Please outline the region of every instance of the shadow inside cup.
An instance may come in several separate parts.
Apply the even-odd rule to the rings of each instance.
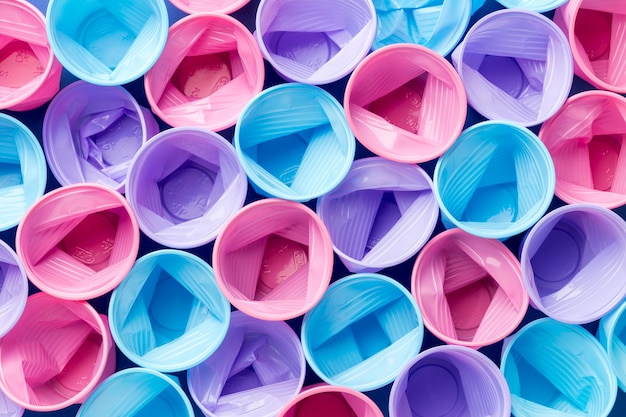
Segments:
[[[322,384],[306,388],[297,396],[277,415],[280,417],[315,417],[319,416],[334,417],[382,417],[382,413],[373,401],[363,394],[348,388]]]

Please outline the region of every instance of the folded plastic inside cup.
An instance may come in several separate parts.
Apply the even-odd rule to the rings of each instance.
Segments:
[[[513,9],[524,9],[541,13],[547,12],[553,10],[567,2],[569,0],[496,0],[505,7]]]
[[[20,260],[10,246],[0,239],[0,337],[6,334],[15,324],[21,316],[25,306],[29,291],[27,277]]]
[[[189,14],[200,13],[218,13],[229,14],[234,12],[245,6],[251,0],[169,0],[174,6]]]
[[[600,320],[596,336],[601,344],[606,349],[613,372],[617,375],[619,387],[623,392],[626,388],[626,316],[624,312],[626,308],[626,303],[623,303]]]
[[[383,417],[382,413],[375,403],[368,397],[361,393],[348,388],[323,384],[306,388],[297,396],[277,415],[280,417],[314,417],[318,416],[337,417]]]

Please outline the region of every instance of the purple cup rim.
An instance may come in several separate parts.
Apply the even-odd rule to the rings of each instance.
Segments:
[[[28,279],[24,268],[20,259],[16,253],[7,243],[0,239],[0,252],[4,252],[10,255],[15,262],[14,264],[19,270],[22,283],[23,291],[20,291],[19,302],[14,309],[11,309],[12,319],[6,322],[3,322],[0,328],[0,338],[1,338],[12,329],[14,325],[18,322],[25,308],[28,296],[29,289],[28,288]],[[0,285],[0,294],[2,291],[3,286]]]

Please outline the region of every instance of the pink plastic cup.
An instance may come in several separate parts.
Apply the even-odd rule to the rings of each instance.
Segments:
[[[59,91],[62,67],[55,57],[50,47],[46,33],[45,17],[39,10],[26,1],[14,0],[0,0],[0,70],[0,109],[8,109],[16,111],[24,111],[33,109],[40,106],[52,98]]]
[[[344,103],[347,120],[356,137],[364,146],[377,155],[399,162],[414,163],[432,160],[443,154],[460,134],[466,120],[467,106],[465,91],[461,80],[451,64],[435,52],[422,46],[407,44],[397,44],[384,47],[372,53],[362,61],[352,74],[345,89]]]
[[[213,265],[218,285],[230,302],[239,310],[255,318],[274,321],[291,319],[303,315],[318,302],[329,285],[333,266],[333,249],[329,233],[317,215],[303,204],[277,199],[264,199],[247,205],[231,218],[218,236],[213,251]]]
[[[262,90],[264,79],[264,68],[262,56],[255,39],[245,26],[230,16],[217,14],[197,14],[183,18],[170,27],[165,48],[159,59],[146,75],[144,80],[146,95],[154,113],[171,126],[175,127],[190,126],[199,127],[218,132],[234,125],[241,112],[250,99]]]
[[[181,10],[189,14],[208,13],[213,13],[230,14],[244,7],[251,0],[169,0],[172,5]]]
[[[122,195],[105,186],[94,184],[77,184],[59,188],[45,195],[31,207],[18,227],[16,238],[17,252],[32,283],[42,290],[58,298],[73,300],[84,300],[97,297],[114,289],[131,269],[137,256],[140,238],[138,224],[129,204]]]
[[[529,304],[529,297],[522,280],[520,263],[504,244],[497,240],[482,238],[455,228],[443,232],[431,240],[423,249],[417,259],[412,272],[412,293],[416,300],[423,315],[424,325],[437,337],[446,343],[467,346],[475,349],[495,343],[505,338],[517,327],[524,317]]]
[[[321,416],[328,417],[383,417],[383,414],[376,404],[368,397],[364,394],[347,387],[333,386],[325,384],[320,384],[304,388],[301,393],[294,398],[278,413],[277,417],[317,417]]]
[[[0,338],[4,336],[17,322],[21,316],[25,306],[29,291],[27,277],[21,262],[11,247],[0,239]],[[0,416],[2,416],[2,401],[0,398]]]
[[[0,388],[9,399],[24,408],[32,411],[47,412],[58,410],[84,401],[97,385],[113,373],[116,365],[114,344],[110,334],[106,317],[100,315],[87,302],[61,300],[44,293],[38,293],[28,298],[24,312],[17,324],[7,335],[0,340]]]

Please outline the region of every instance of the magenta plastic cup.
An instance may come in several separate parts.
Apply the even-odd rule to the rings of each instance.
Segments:
[[[31,207],[18,227],[16,238],[17,253],[31,282],[43,291],[59,298],[73,300],[86,300],[100,296],[114,289],[126,275],[134,264],[139,248],[139,228],[131,208],[122,195],[105,186],[94,184],[77,184],[59,188],[46,194]]]
[[[172,5],[189,14],[208,13],[215,13],[230,14],[244,7],[251,0],[169,0]]]
[[[261,0],[256,13],[256,35],[263,56],[285,80],[317,85],[326,84],[339,80],[350,73],[369,51],[376,33],[376,14],[373,3],[368,0]]]
[[[568,97],[573,79],[573,62],[569,43],[559,28],[549,19],[535,12],[516,9],[508,9],[490,13],[478,21],[468,32],[465,38],[452,54],[452,59],[465,87],[469,104],[479,113],[488,119],[509,121],[525,126],[538,125],[556,113]]]
[[[298,395],[294,398],[278,413],[277,417],[317,417],[321,416],[328,417],[383,417],[383,414],[374,401],[362,393],[346,387],[328,385],[323,383],[307,387]]]
[[[581,324],[598,320],[618,305],[626,295],[626,283],[623,278],[626,273],[626,222],[614,212],[600,206],[588,204],[574,204],[561,207],[547,214],[528,232],[522,245],[520,257],[523,279],[533,306],[548,316],[565,323]]]
[[[106,185],[124,194],[129,165],[135,154],[146,141],[159,132],[159,126],[149,110],[139,105],[133,96],[124,88],[116,86],[100,86],[78,81],[64,88],[52,101],[47,110],[44,120],[42,136],[45,154],[52,172],[61,185],[67,185],[86,182]]]
[[[360,143],[376,155],[399,162],[408,163],[424,162],[437,158],[451,146],[463,129],[467,112],[467,101],[462,82],[452,66],[439,54],[422,46],[407,44],[397,44],[384,47],[372,53],[361,62],[351,76],[345,89],[344,102],[345,114],[351,128]]]
[[[212,241],[230,217],[243,206],[247,191],[247,179],[232,145],[217,133],[198,128],[171,128],[154,137],[137,154],[129,170],[127,198],[136,215],[141,230],[154,241],[171,248],[188,248],[197,247]]]
[[[335,251],[346,267],[352,272],[376,272],[384,268],[400,264],[418,252],[430,237],[435,227],[439,214],[439,208],[432,190],[432,181],[426,172],[417,165],[404,164],[377,157],[356,160],[347,175],[337,188],[318,199],[317,212],[329,231]]]
[[[600,319],[596,335],[597,339],[607,352],[611,366],[618,379],[619,386],[622,391],[626,391],[626,314],[623,313],[626,311],[626,302],[622,302],[619,306]]]
[[[21,316],[26,304],[29,291],[27,277],[21,262],[11,247],[0,239],[0,339],[15,325]],[[0,416],[2,409],[0,405]],[[2,400],[0,401],[1,406]]]
[[[25,409],[40,412],[50,412],[83,402],[99,383],[113,373],[116,365],[114,344],[110,334],[106,317],[100,315],[86,302],[62,300],[43,293],[38,293],[28,298],[25,309],[19,321],[0,341],[0,388],[9,399]]]
[[[228,332],[222,344],[208,359],[188,371],[188,384],[191,396],[204,415],[208,417],[236,416],[243,417],[274,417],[283,406],[300,392],[304,381],[306,366],[299,337],[285,322],[258,320],[235,310],[232,314]]]
[[[314,212],[302,204],[278,199],[262,199],[246,206],[231,218],[218,236],[213,251],[213,264],[218,285],[230,302],[239,310],[250,316],[260,319],[273,321],[286,320],[301,316],[318,302],[328,287],[333,269],[333,252],[331,240],[326,227]]]
[[[169,30],[168,39],[163,52],[153,67],[147,72],[144,81],[146,95],[152,109],[162,120],[174,127],[200,127],[217,132],[234,125],[245,105],[258,93],[262,90],[265,75],[262,56],[254,37],[242,23],[227,15],[202,13],[188,16],[173,24]],[[191,0],[190,4],[205,4],[210,7],[210,1],[198,1]]]

